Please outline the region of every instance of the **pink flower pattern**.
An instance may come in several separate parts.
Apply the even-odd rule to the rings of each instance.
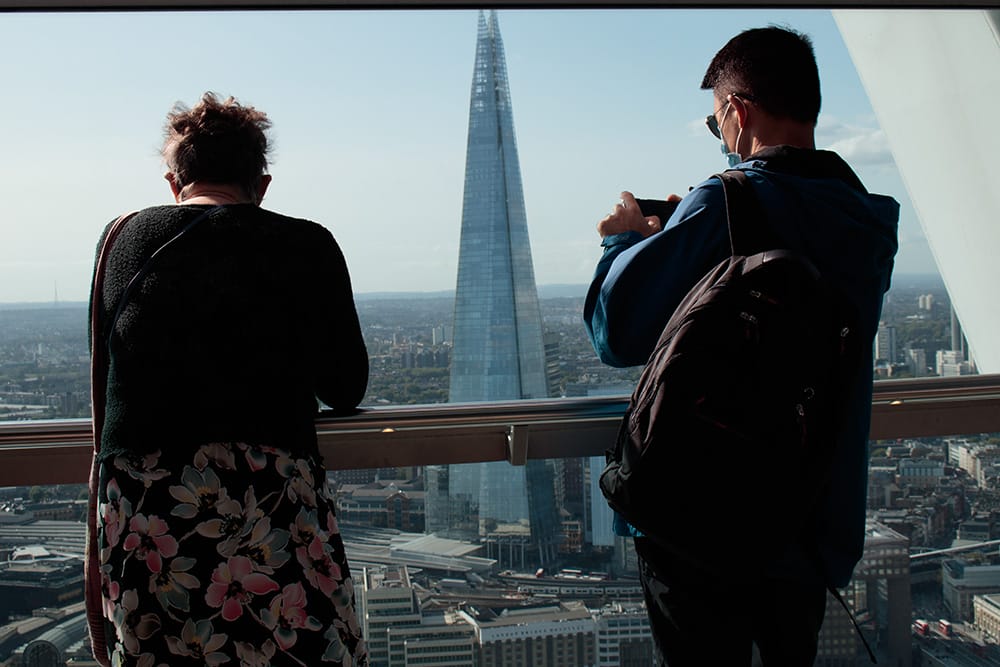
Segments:
[[[189,573],[196,563],[196,559],[185,557],[177,557],[170,560],[169,566],[152,575],[149,582],[149,592],[154,594],[164,610],[175,608],[186,613],[190,608],[190,597],[188,591],[199,588],[201,584],[198,578]]]
[[[149,488],[154,483],[167,477],[171,474],[169,470],[159,467],[160,450],[147,455],[130,457],[121,456],[115,457],[114,467],[127,472],[130,477],[141,482],[145,488]]]
[[[253,572],[253,564],[247,557],[235,556],[218,565],[212,576],[212,583],[206,592],[206,602],[211,607],[222,607],[223,620],[234,621],[242,615],[244,605],[251,601],[255,595],[261,595],[280,589],[279,585],[266,575]]]
[[[262,667],[279,664],[367,667],[367,649],[354,608],[354,589],[345,558],[324,469],[309,457],[297,457],[282,449],[233,443],[210,443],[192,451],[186,461],[162,454],[117,458],[104,464],[99,494],[98,535],[101,556],[103,603],[113,645],[109,649],[112,664],[151,667],[184,663],[231,667]]]
[[[108,543],[111,547],[117,546],[121,535],[124,531],[132,512],[131,502],[126,498],[122,497],[117,481],[113,480],[108,484],[107,491],[108,502],[99,504],[99,513],[106,528]]]
[[[278,457],[275,465],[280,475],[288,478],[286,490],[288,497],[293,503],[301,501],[305,506],[315,507],[317,502],[316,495],[315,481],[309,463],[302,459],[293,459],[287,456]]]
[[[270,574],[285,564],[290,559],[290,553],[285,549],[289,539],[289,531],[278,529],[272,530],[269,516],[258,521],[254,526],[249,536],[238,549],[238,553],[249,558],[253,564],[255,570]]]
[[[213,625],[209,619],[196,622],[189,618],[184,623],[179,637],[167,636],[165,640],[171,653],[177,655],[198,660],[211,667],[227,662],[230,658],[224,653],[217,651],[227,643],[228,635],[221,633],[216,635]]]
[[[272,600],[269,608],[261,611],[261,617],[265,626],[272,629],[274,638],[278,646],[282,649],[287,649],[293,646],[297,639],[297,629],[305,629],[314,631],[322,629],[323,625],[315,618],[306,613],[307,594],[301,583],[296,582],[285,586],[281,594],[276,596]]]
[[[314,537],[308,548],[299,546],[296,550],[296,555],[303,568],[306,577],[310,584],[322,591],[328,598],[339,586],[338,582],[342,579],[339,565],[332,560],[330,546],[318,538]]]
[[[135,557],[146,562],[150,572],[157,573],[162,570],[162,557],[170,558],[177,554],[178,542],[173,536],[167,534],[169,527],[163,520],[156,516],[144,516],[138,513],[129,521],[129,527],[133,532],[126,537],[123,543],[123,549],[134,553]]]

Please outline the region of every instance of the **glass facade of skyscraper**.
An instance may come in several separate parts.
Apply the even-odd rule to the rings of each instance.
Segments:
[[[487,16],[481,12],[471,95],[466,165],[449,398],[451,402],[484,401],[547,397],[541,322],[529,238],[503,46],[495,12]]]
[[[480,13],[471,95],[449,398],[451,402],[494,401],[544,397],[548,396],[541,320],[533,268],[504,52],[496,12]],[[427,475],[438,481],[428,489],[428,527],[456,536],[521,542],[540,564],[551,558],[557,526],[552,464],[532,460],[522,467],[500,462],[456,466]]]

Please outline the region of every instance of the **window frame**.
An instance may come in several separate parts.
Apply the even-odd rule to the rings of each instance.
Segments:
[[[72,0],[0,0],[0,11],[133,11],[254,10],[383,9],[441,10],[462,9],[592,9],[679,8],[687,9],[710,8],[757,8],[886,9],[987,9],[1000,7],[998,0],[958,0],[954,2],[939,0],[674,0],[626,0],[622,3],[611,0],[494,0],[488,3],[481,0],[292,0],[286,3],[275,0],[86,0],[79,2]]]

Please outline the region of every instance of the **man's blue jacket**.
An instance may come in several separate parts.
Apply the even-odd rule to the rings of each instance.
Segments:
[[[897,244],[898,203],[890,197],[868,193],[850,167],[834,152],[779,146],[762,150],[736,167],[745,171],[756,197],[766,213],[768,225],[784,244],[810,258],[821,272],[855,302],[861,317],[861,340],[869,342],[864,362],[872,370],[872,345],[880,317],[883,295],[888,290]],[[730,255],[723,188],[714,177],[698,185],[682,201],[661,232],[646,238],[635,232],[613,235],[603,239],[604,253],[599,262],[585,302],[584,319],[594,347],[603,362],[620,367],[645,364],[674,308],[705,273]],[[872,392],[872,374],[862,372],[850,398],[850,421],[842,430],[829,493],[825,498],[814,535],[827,585],[846,586],[863,551],[868,467],[868,445]]]

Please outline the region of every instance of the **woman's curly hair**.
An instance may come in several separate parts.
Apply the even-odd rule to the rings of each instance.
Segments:
[[[190,108],[178,102],[167,116],[162,156],[168,168],[173,174],[179,188],[198,181],[240,185],[251,198],[256,198],[261,175],[265,174],[268,164],[267,155],[270,149],[266,132],[272,125],[267,115],[251,106],[242,106],[233,96],[221,101],[215,93],[206,92],[198,103]]]

